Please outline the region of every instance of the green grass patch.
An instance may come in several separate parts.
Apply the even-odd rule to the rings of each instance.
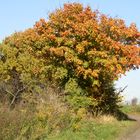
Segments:
[[[134,105],[136,106],[128,105],[124,105],[123,107],[122,105],[121,111],[127,114],[134,113],[140,113],[140,105]]]
[[[82,122],[77,131],[73,131],[72,129],[67,129],[69,130],[64,131],[57,136],[55,137],[51,137],[44,139],[47,140],[113,140],[118,139],[119,136],[123,135],[128,128],[133,125],[134,122],[128,121],[117,121],[109,123],[101,123],[93,121],[88,121],[90,122]]]

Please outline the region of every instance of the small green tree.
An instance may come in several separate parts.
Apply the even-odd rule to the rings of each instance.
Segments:
[[[22,45],[20,49],[15,47],[15,46],[10,45],[11,42],[8,42],[10,43],[6,45],[2,44],[0,47],[1,56],[0,67],[0,80],[1,80],[0,84],[0,88],[1,92],[8,96],[10,100],[10,104],[12,105],[17,101],[21,100],[22,93],[28,91],[34,91],[36,86],[39,86],[41,83],[43,67],[44,66],[42,61],[36,58],[31,54],[30,53],[26,47],[24,48]]]

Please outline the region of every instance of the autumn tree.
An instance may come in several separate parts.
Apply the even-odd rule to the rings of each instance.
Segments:
[[[58,9],[54,12],[50,14],[48,20],[42,19],[35,24],[33,28],[27,30],[21,33],[17,33],[5,39],[1,48],[1,52],[6,56],[5,61],[1,61],[1,75],[9,76],[9,72],[14,70],[18,73],[20,81],[26,83],[26,78],[28,75],[27,81],[34,79],[38,79],[43,80],[43,82],[49,81],[50,83],[54,83],[66,91],[64,95],[67,103],[76,110],[80,108],[85,108],[93,112],[104,111],[102,112],[113,111],[118,107],[117,104],[121,99],[119,94],[115,92],[114,82],[123,74],[127,71],[138,68],[140,61],[139,37],[139,33],[134,23],[129,26],[126,26],[124,20],[117,18],[113,18],[100,13],[99,11],[94,11],[88,6],[84,8],[80,3],[73,3],[71,4],[64,4],[63,8]],[[12,55],[7,51],[11,50],[17,54]],[[3,65],[4,65],[7,72],[3,73]],[[10,59],[13,62],[9,62]],[[12,66],[9,68],[12,63]]]
[[[23,40],[25,35],[27,37],[26,35],[26,31],[23,33],[16,33],[8,38],[6,38],[4,43],[0,45],[0,53],[1,51],[0,58],[0,91],[2,96],[6,96],[9,98],[10,102],[10,106],[15,104],[16,102],[21,100],[22,95],[23,91],[29,99],[30,97],[30,93],[33,92],[34,92],[35,95],[36,90],[34,90],[44,82],[39,80],[43,79],[40,77],[43,77],[43,70],[44,66],[43,64],[43,60],[39,59],[35,57],[35,54],[32,54],[31,50],[33,49],[29,47],[30,46],[24,44],[22,45],[22,42],[29,40],[27,39]],[[30,33],[30,30],[28,30],[28,35],[32,35]],[[22,41],[21,43],[20,41],[20,36],[22,39]],[[24,35],[23,37],[22,35],[25,34]]]

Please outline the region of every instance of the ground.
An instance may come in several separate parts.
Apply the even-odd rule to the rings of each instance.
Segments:
[[[133,114],[129,115],[129,119],[130,118],[133,120],[131,121],[136,121],[136,123],[134,127],[133,127],[129,130],[128,131],[120,140],[140,140],[140,115],[136,114]]]

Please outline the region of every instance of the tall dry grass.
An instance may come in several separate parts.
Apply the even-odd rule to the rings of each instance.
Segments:
[[[47,92],[42,90],[42,92],[36,94],[26,93],[25,92],[26,96],[23,95],[23,99],[20,103],[15,105],[15,108],[10,109],[8,102],[4,104],[2,102],[0,105],[0,140],[14,140],[29,139],[33,140],[38,139],[42,139],[50,136],[51,135],[56,135],[61,132],[61,131],[70,127],[71,127],[74,116],[66,104],[60,100],[59,95],[59,91],[58,93],[57,89],[49,88],[48,87]]]

